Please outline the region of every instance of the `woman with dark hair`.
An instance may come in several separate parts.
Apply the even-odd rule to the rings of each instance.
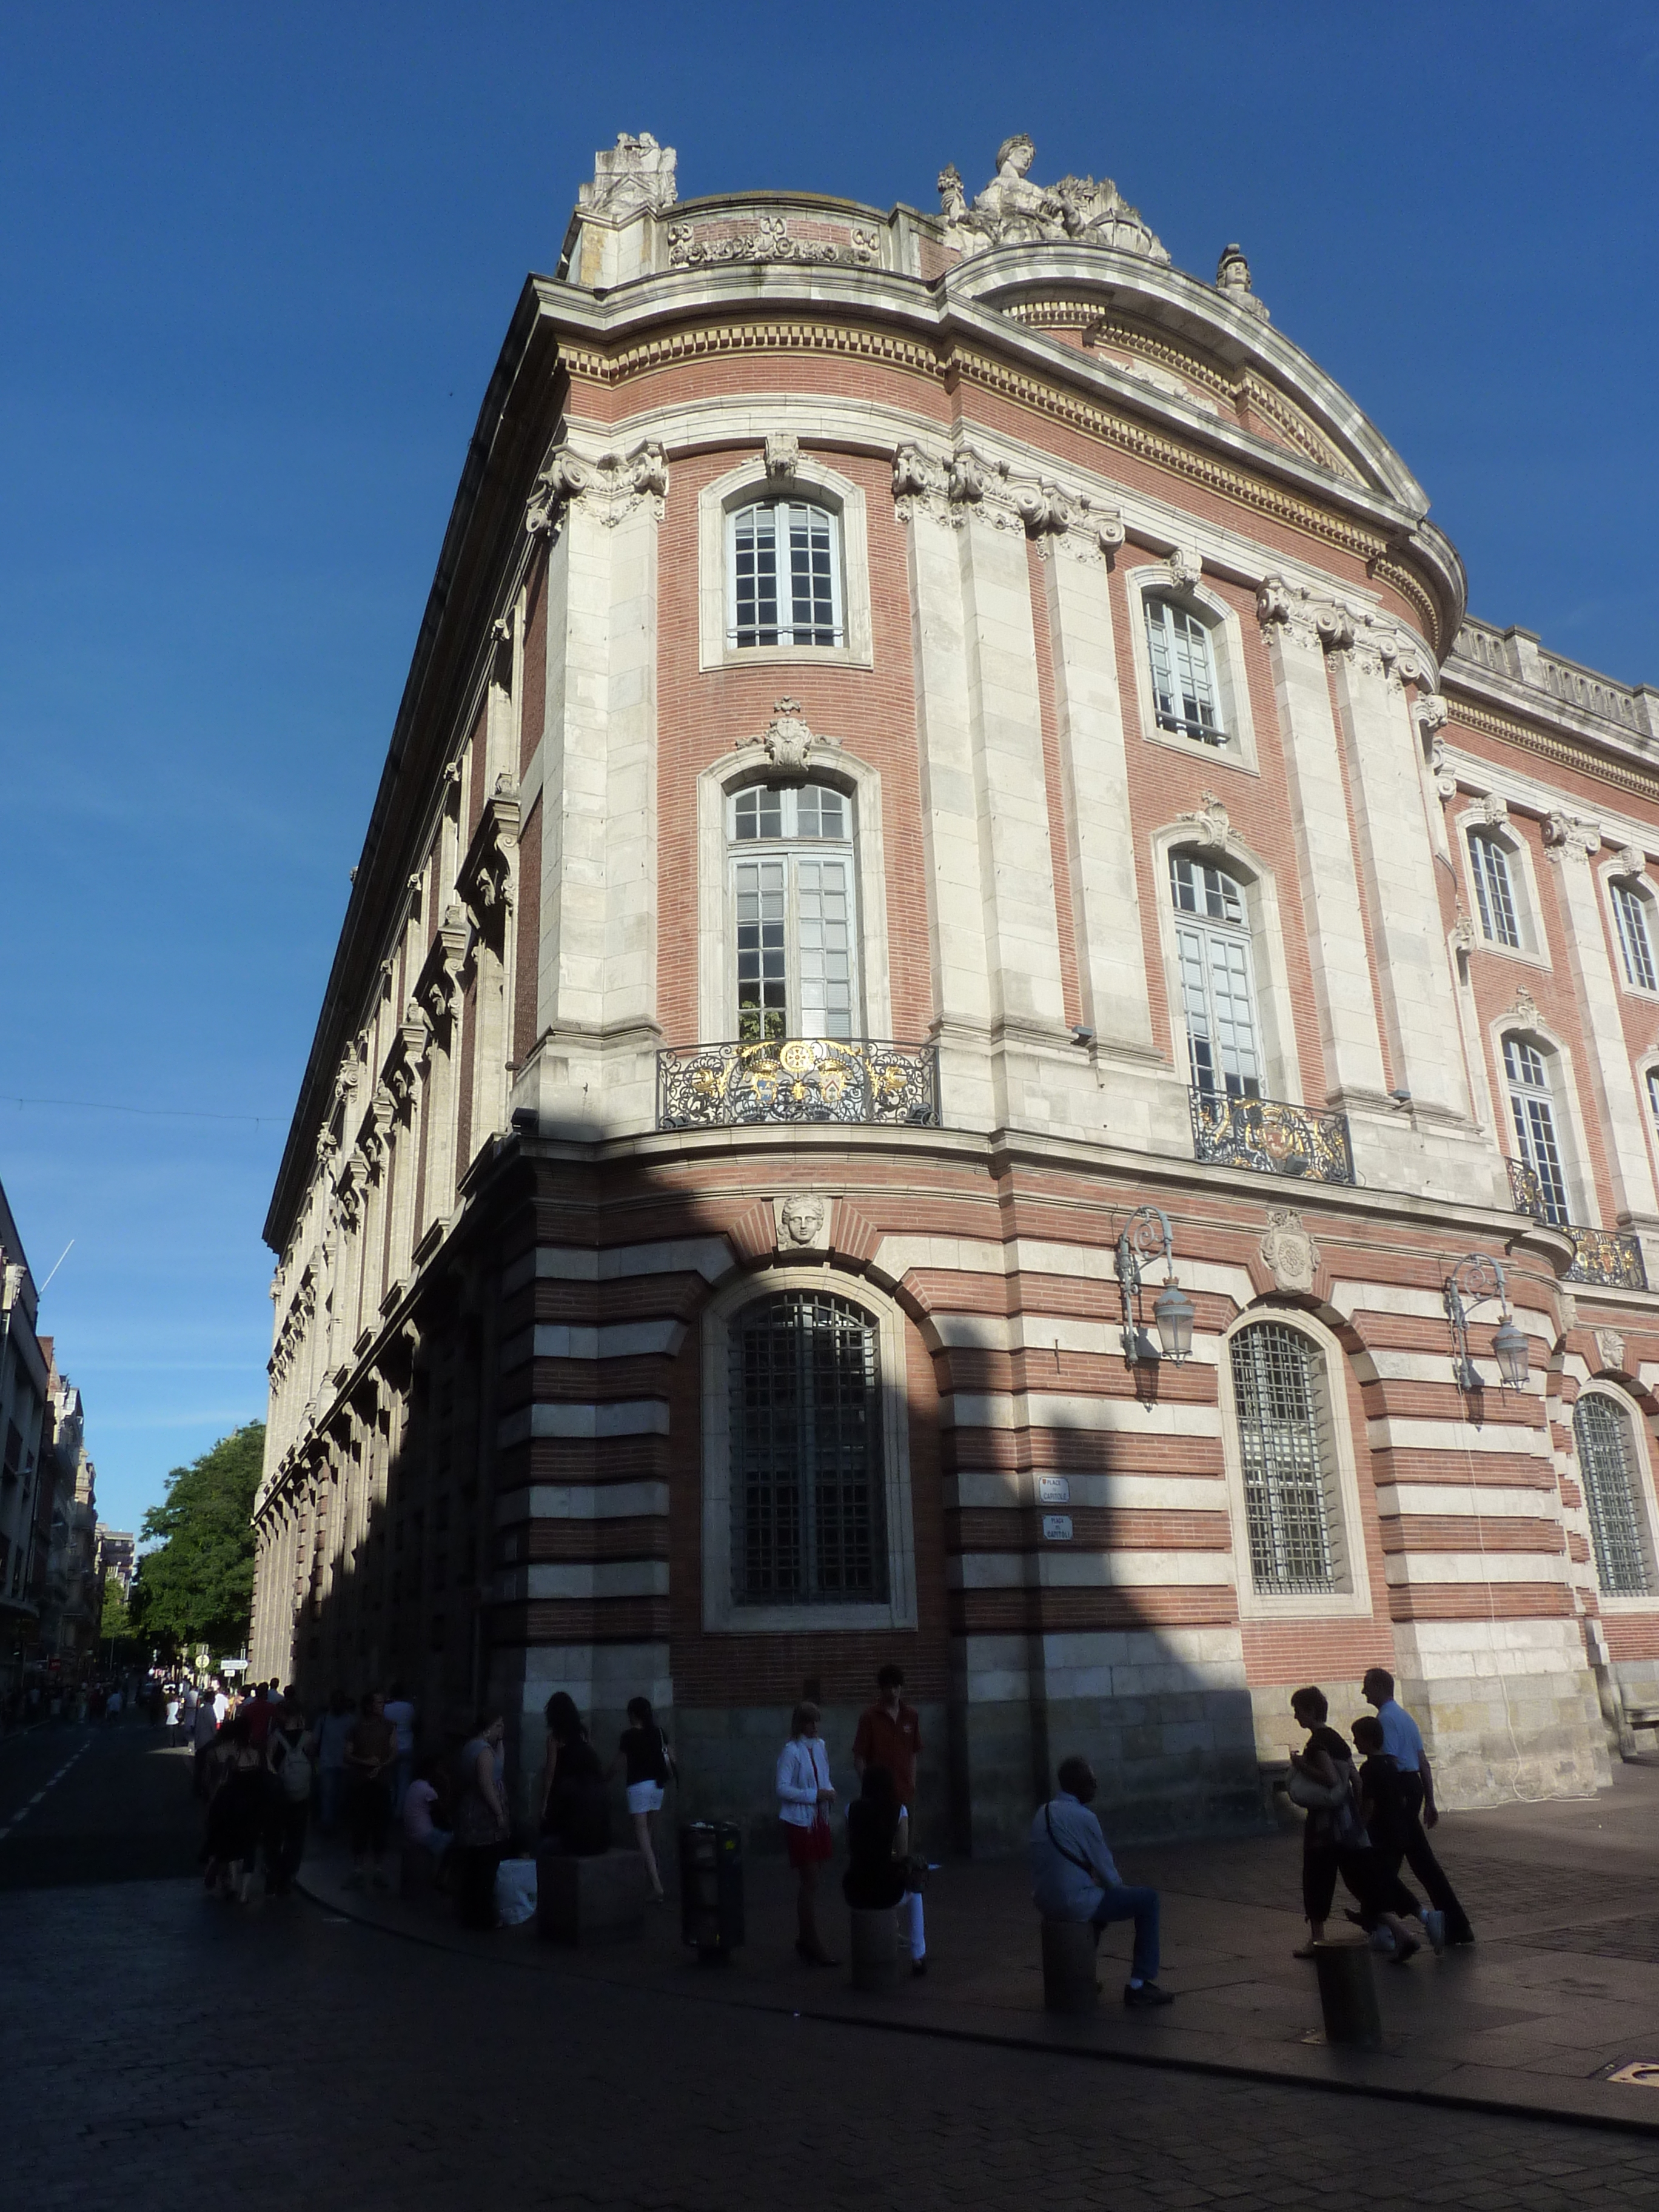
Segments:
[[[457,1867],[456,1909],[458,1919],[469,1927],[489,1929],[498,1924],[495,1900],[495,1875],[511,1832],[504,1792],[503,1717],[499,1712],[485,1712],[480,1717],[458,1761],[459,1795],[456,1813],[453,1852]]]
[[[779,1755],[775,1777],[781,1826],[790,1865],[799,1876],[797,1952],[808,1963],[827,1966],[838,1964],[823,1946],[816,1919],[818,1867],[834,1856],[829,1814],[836,1796],[831,1784],[826,1748],[818,1733],[820,1714],[815,1704],[803,1701],[792,1714],[791,1735]]]
[[[620,1767],[625,1771],[627,1801],[637,1844],[650,1877],[656,1902],[662,1903],[665,1893],[653,1846],[651,1821],[664,1802],[664,1791],[674,1771],[672,1748],[660,1727],[654,1723],[650,1702],[641,1695],[630,1698],[626,1710],[629,1725],[620,1738],[618,1752],[611,1764],[607,1778],[614,1778]]]
[[[547,1729],[539,1828],[550,1849],[573,1856],[599,1856],[611,1847],[610,1820],[603,1767],[571,1696],[560,1691],[550,1698],[544,1711]]]
[[[245,1903],[266,1811],[267,1768],[264,1752],[252,1741],[248,1719],[244,1714],[227,1722],[214,1748],[220,1777],[210,1806],[202,1857],[205,1864],[205,1885],[226,1898]]]
[[[923,1906],[921,1894],[909,1887],[908,1859],[896,1855],[901,1809],[894,1779],[887,1767],[870,1764],[864,1770],[860,1794],[849,1806],[846,1821],[849,1863],[842,1881],[843,1895],[850,1908],[863,1911],[894,1910],[899,1914],[902,1933],[909,1947],[913,1977],[927,1972]]]

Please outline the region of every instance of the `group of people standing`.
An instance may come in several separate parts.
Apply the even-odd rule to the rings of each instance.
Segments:
[[[917,1765],[922,1749],[919,1716],[903,1698],[903,1669],[890,1662],[878,1672],[878,1698],[861,1715],[854,1740],[853,1759],[860,1781],[860,1793],[845,1816],[848,1862],[842,1882],[843,1897],[854,1911],[895,1911],[901,1948],[908,1953],[914,1978],[927,1972],[923,1891],[927,1866],[911,1849]],[[835,1853],[830,1815],[836,1802],[817,1705],[805,1701],[793,1709],[790,1738],[780,1753],[775,1776],[780,1820],[789,1864],[798,1875],[796,1951],[809,1966],[837,1965],[824,1944],[817,1919],[819,1869]]]

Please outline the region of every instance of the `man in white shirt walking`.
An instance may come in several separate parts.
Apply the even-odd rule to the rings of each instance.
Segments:
[[[1086,1759],[1073,1755],[1060,1761],[1058,1771],[1059,1793],[1035,1815],[1028,1846],[1035,1903],[1046,1919],[1092,1923],[1096,1931],[1115,1921],[1133,1920],[1135,1932],[1131,1972],[1123,1994],[1126,2006],[1148,2009],[1172,2002],[1171,1995],[1158,1987],[1159,1899],[1156,1889],[1123,1885],[1091,1804],[1097,1793],[1097,1780]]]
[[[1424,1832],[1437,1824],[1432,1771],[1419,1729],[1412,1715],[1395,1699],[1395,1679],[1386,1668],[1372,1668],[1364,1675],[1361,1692],[1376,1709],[1382,1732],[1384,1753],[1394,1759],[1401,1775],[1401,1811],[1406,1817],[1404,1856],[1428,1894],[1431,1907],[1443,1916],[1443,1942],[1448,1946],[1466,1945],[1474,1941],[1471,1925]]]

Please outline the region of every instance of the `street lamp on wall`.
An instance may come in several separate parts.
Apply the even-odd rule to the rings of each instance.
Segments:
[[[1493,1335],[1492,1348],[1504,1388],[1522,1389],[1528,1380],[1529,1364],[1527,1339],[1516,1325],[1510,1307],[1504,1270],[1498,1260],[1471,1253],[1458,1261],[1443,1285],[1443,1301],[1454,1341],[1454,1376],[1460,1389],[1468,1394],[1484,1388],[1470,1350],[1468,1326],[1469,1314],[1481,1304],[1496,1300],[1501,1306],[1501,1320]]]
[[[1161,1357],[1179,1364],[1190,1354],[1194,1310],[1191,1301],[1182,1291],[1172,1271],[1172,1235],[1168,1218],[1158,1206],[1142,1206],[1130,1218],[1117,1242],[1116,1265],[1122,1311],[1122,1346],[1127,1364],[1132,1364]],[[1136,1300],[1143,1285],[1143,1267],[1161,1250],[1166,1270],[1164,1285],[1153,1304],[1153,1319],[1159,1341],[1156,1350],[1138,1327],[1135,1316]]]

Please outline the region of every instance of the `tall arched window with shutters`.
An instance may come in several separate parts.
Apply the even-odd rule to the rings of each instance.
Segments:
[[[758,1299],[733,1314],[728,1328],[729,1364],[732,1595],[736,1605],[793,1605],[885,1600],[888,1591],[878,1322],[848,1297],[795,1288]]]
[[[1630,1414],[1609,1393],[1596,1389],[1581,1395],[1574,1409],[1574,1433],[1590,1526],[1599,1587],[1606,1595],[1639,1597],[1654,1594],[1654,1563]]]
[[[1279,1321],[1261,1321],[1237,1330],[1228,1346],[1237,1447],[1243,1477],[1250,1569],[1254,1590],[1261,1596],[1327,1594],[1342,1587],[1342,1546],[1327,1374],[1322,1350],[1302,1331]]]
[[[735,926],[734,1035],[740,1042],[755,1043],[797,1037],[850,1040],[860,1032],[857,947],[858,924],[852,799],[837,788],[811,783],[751,787],[728,800],[728,835]]]

